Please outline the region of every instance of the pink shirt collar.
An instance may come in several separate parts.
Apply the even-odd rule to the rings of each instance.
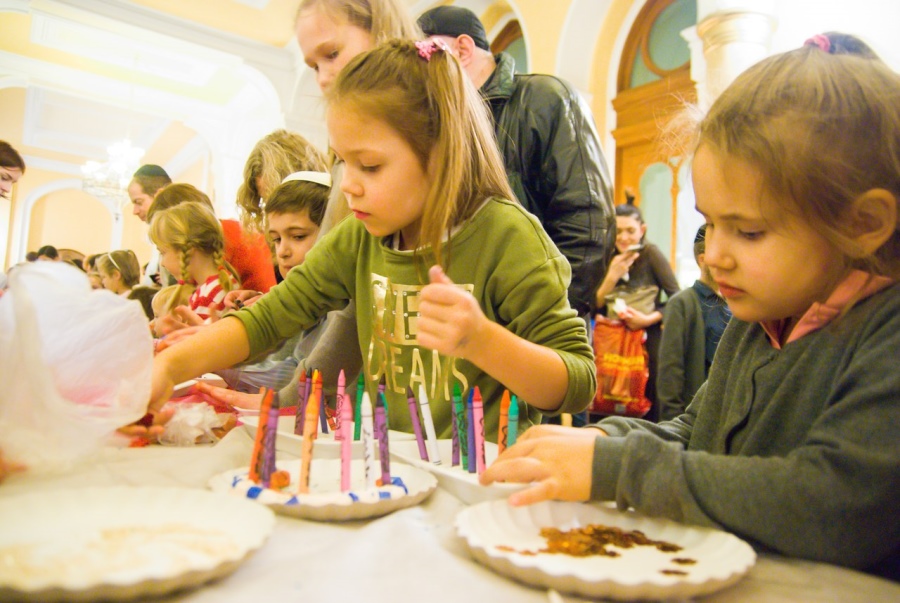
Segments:
[[[877,276],[858,270],[854,270],[839,284],[824,303],[815,302],[804,314],[789,335],[784,344],[780,343],[782,334],[788,323],[787,319],[771,321],[764,321],[760,323],[767,334],[774,348],[780,349],[787,344],[824,327],[837,317],[850,301],[858,302],[889,286],[894,283],[894,279],[882,276]]]

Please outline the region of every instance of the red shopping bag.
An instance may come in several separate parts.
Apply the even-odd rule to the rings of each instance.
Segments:
[[[608,319],[599,315],[594,324],[593,339],[597,372],[598,389],[590,412],[631,417],[642,417],[651,409],[651,401],[644,396],[649,377],[648,356],[643,344],[644,330],[629,330],[622,321]]]

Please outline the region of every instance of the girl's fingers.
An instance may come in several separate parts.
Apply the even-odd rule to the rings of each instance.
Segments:
[[[552,487],[550,481],[543,481],[537,483],[530,487],[514,493],[508,497],[508,503],[512,506],[522,506],[540,502],[552,499]]]

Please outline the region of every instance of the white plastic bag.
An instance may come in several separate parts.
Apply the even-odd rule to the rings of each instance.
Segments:
[[[0,298],[0,446],[6,459],[25,464],[31,470],[63,469],[71,462],[97,449],[119,427],[140,419],[145,413],[150,394],[152,358],[152,338],[141,305],[104,290],[92,290],[86,274],[63,262],[35,262],[17,267],[9,275],[8,290]]]

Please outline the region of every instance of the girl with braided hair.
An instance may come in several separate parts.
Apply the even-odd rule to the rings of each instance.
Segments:
[[[215,320],[224,308],[224,299],[227,292],[239,286],[233,270],[224,258],[224,238],[222,226],[210,208],[199,202],[186,202],[153,214],[150,224],[149,236],[159,250],[161,265],[177,277],[179,287],[190,287],[192,291],[189,303],[191,309],[207,323]]]

